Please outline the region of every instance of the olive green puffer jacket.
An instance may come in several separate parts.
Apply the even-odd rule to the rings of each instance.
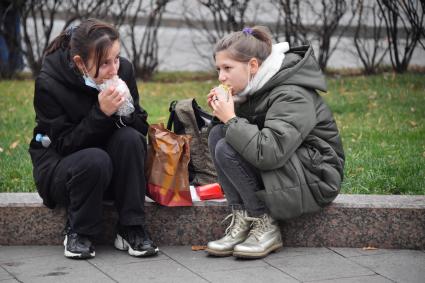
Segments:
[[[293,218],[305,213],[315,212],[333,201],[339,192],[343,178],[344,154],[340,136],[332,113],[316,90],[326,91],[326,84],[325,79],[315,59],[311,46],[301,46],[290,50],[286,53],[281,69],[262,87],[249,96],[248,100],[241,104],[236,105],[236,119],[232,119],[227,125],[225,138],[228,143],[249,162],[260,170],[265,189],[258,192],[258,197],[264,201],[274,218],[283,220]]]

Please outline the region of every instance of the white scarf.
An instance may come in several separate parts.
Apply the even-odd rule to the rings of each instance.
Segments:
[[[280,69],[286,53],[289,49],[289,42],[282,42],[277,44],[272,45],[272,50],[269,56],[264,61],[260,66],[257,72],[254,76],[248,83],[244,90],[239,93],[233,97],[235,103],[241,103],[246,101],[247,97],[259,89],[275,75]]]

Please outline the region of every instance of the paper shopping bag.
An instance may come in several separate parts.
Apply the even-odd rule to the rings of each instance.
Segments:
[[[166,129],[163,124],[154,124],[149,127],[148,134],[149,145],[147,161],[148,195],[155,201],[164,206],[191,206],[192,202],[189,185],[188,165],[190,158],[190,141],[191,137],[187,135],[178,135]]]

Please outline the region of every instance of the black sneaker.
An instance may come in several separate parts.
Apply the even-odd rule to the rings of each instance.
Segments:
[[[141,225],[137,226],[118,226],[118,231],[115,240],[114,245],[118,250],[128,251],[129,254],[136,257],[143,257],[155,255],[159,252],[159,248],[154,244],[145,228]]]
[[[74,232],[69,232],[65,236],[64,245],[65,249],[64,252],[65,257],[75,259],[86,259],[95,257],[95,252],[94,247],[91,242],[87,237],[80,235]]]

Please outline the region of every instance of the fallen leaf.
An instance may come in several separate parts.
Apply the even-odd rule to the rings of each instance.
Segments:
[[[18,139],[17,141],[13,142],[9,147],[11,149],[15,149],[19,143]]]
[[[368,96],[368,99],[371,100],[375,100],[377,98],[377,94],[378,93],[374,92],[372,94]]]
[[[368,247],[363,247],[362,250],[378,250],[378,248],[371,246],[366,246]]]
[[[416,127],[417,125],[418,124],[414,121],[410,120],[409,122],[412,127]]]
[[[362,167],[358,167],[354,170],[357,172],[363,172],[364,170],[364,168]]]
[[[1,154],[4,150],[4,149],[0,147],[0,152]],[[424,153],[425,155],[425,152]]]
[[[204,250],[208,247],[207,246],[199,245],[193,245],[192,247],[192,251],[197,251]]]
[[[368,109],[378,108],[376,107],[378,107],[378,103],[376,102],[372,102],[368,104]]]

